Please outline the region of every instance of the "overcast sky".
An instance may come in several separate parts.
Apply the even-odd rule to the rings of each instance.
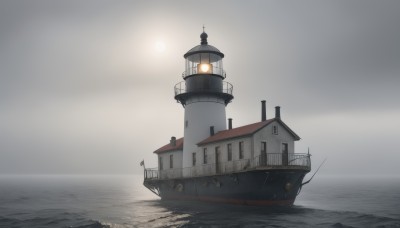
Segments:
[[[273,117],[273,106],[280,105],[283,120],[303,139],[296,143],[296,152],[303,153],[310,147],[314,169],[326,156],[329,160],[320,172],[326,174],[399,175],[400,97],[400,1],[155,1],[36,1],[2,0],[0,4],[0,174],[97,174],[141,173],[139,162],[144,159],[148,167],[156,165],[157,158],[152,152],[168,142],[171,136],[183,137],[183,107],[173,99],[173,86],[182,80],[181,74],[184,70],[184,53],[201,42],[199,36],[205,24],[209,43],[225,53],[224,64],[228,81],[233,84],[235,100],[227,106],[227,116],[232,118],[235,127],[260,121],[260,100],[267,99],[267,117]]]

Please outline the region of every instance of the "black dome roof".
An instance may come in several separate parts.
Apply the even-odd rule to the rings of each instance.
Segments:
[[[208,45],[207,39],[208,37],[207,33],[203,32],[200,36],[201,40],[201,44],[194,47],[184,54],[184,58],[185,58],[193,54],[202,53],[213,53],[219,55],[222,59],[224,56],[225,55],[221,52],[215,47],[211,45]]]

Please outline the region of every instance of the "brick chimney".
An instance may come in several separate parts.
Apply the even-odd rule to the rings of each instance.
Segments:
[[[279,118],[281,118],[280,111],[280,106],[276,106],[275,109],[275,118],[281,119]]]
[[[176,137],[172,136],[170,141],[170,145],[175,146],[176,146]]]
[[[261,121],[266,121],[266,101],[264,100],[261,101],[262,105],[261,116]]]

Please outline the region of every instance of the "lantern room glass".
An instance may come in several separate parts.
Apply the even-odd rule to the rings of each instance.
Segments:
[[[188,56],[186,59],[186,67],[185,76],[187,76],[197,74],[214,74],[224,76],[223,66],[222,62],[222,58],[218,55],[211,53],[198,53]]]

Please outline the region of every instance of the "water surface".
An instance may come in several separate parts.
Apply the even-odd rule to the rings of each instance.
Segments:
[[[332,227],[400,227],[400,178],[362,177],[354,177],[350,178],[317,176],[310,184],[305,186],[295,202],[295,206],[291,208],[273,208],[192,202],[165,202],[161,200],[142,185],[142,176],[16,176],[0,176],[0,227],[156,227]]]

